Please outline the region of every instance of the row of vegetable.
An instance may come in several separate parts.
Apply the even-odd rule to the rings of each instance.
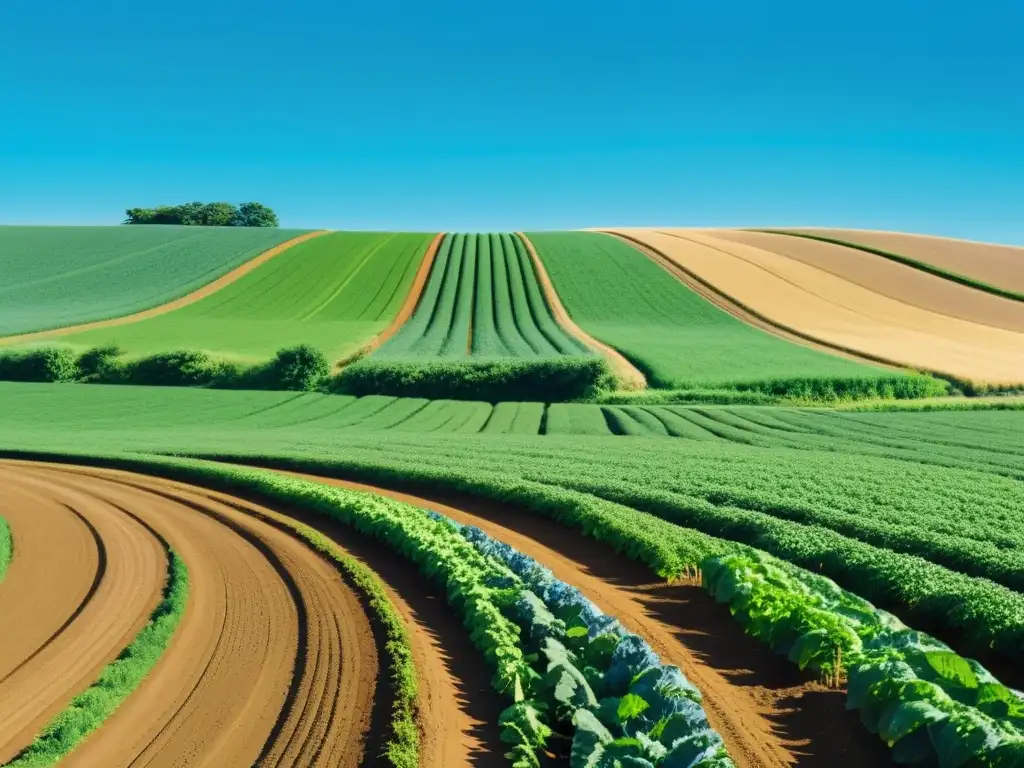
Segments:
[[[494,686],[511,700],[501,722],[516,766],[535,766],[539,751],[566,743],[557,737],[572,737],[573,765],[728,765],[728,759],[699,707],[700,696],[677,669],[663,666],[647,646],[533,561],[471,528],[464,528],[407,505],[256,470],[187,460],[118,457],[115,464],[258,493],[317,509],[389,544],[418,565],[422,572],[445,587],[450,603],[461,614],[475,644],[495,668]],[[848,680],[848,707],[859,710],[865,726],[893,747],[892,757],[903,764],[950,766],[1024,766],[1024,700],[982,667],[825,578],[743,544],[725,541],[574,490],[489,476],[477,481],[491,486],[485,495],[498,496],[581,529],[669,578],[695,574],[718,600],[727,604],[746,630],[801,666],[836,684]],[[402,472],[377,468],[361,478],[386,484]]]

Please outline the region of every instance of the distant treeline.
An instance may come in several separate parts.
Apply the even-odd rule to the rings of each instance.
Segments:
[[[131,208],[126,210],[125,224],[149,224],[172,225],[264,227],[276,227],[280,224],[276,213],[268,207],[258,202],[247,202],[238,206],[223,202],[206,203],[192,202],[173,206],[160,206],[153,208]]]

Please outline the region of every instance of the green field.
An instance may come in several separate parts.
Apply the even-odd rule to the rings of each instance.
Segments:
[[[707,302],[634,248],[608,235],[587,232],[529,233],[565,307],[575,322],[596,338],[619,350],[647,375],[651,386],[678,389],[720,387],[767,380],[830,379],[869,379],[890,376],[891,372],[814,350],[779,339],[747,325]]]
[[[591,354],[585,346],[558,326],[545,301],[528,254],[519,238],[506,234],[455,234],[446,236],[438,253],[422,297],[413,316],[398,333],[373,355],[379,359],[483,359],[532,358]]]
[[[752,544],[798,564],[813,566],[851,590],[929,628],[943,638],[978,651],[978,642],[1002,654],[1024,639],[1024,521],[1024,452],[1018,441],[1024,429],[1023,412],[843,413],[797,408],[653,408],[646,411],[661,422],[669,412],[682,439],[646,439],[592,435],[607,418],[608,406],[554,405],[545,416],[536,404],[489,404],[180,389],[5,384],[0,390],[5,406],[0,442],[5,448],[165,451],[317,460],[352,477],[410,479],[472,488],[502,479],[537,482],[645,512],[716,536]],[[550,434],[537,435],[542,417]],[[636,423],[654,423],[631,413]]]
[[[250,228],[173,226],[122,227],[62,227],[0,226],[0,335],[11,335],[118,317],[165,303],[199,288],[241,264],[276,245],[302,234],[304,230]]]
[[[134,357],[181,349],[201,350],[220,358],[244,362],[260,362],[272,356],[278,349],[302,343],[312,344],[334,361],[358,350],[387,325],[402,305],[432,235],[341,232],[325,235],[297,245],[209,297],[169,313],[140,322],[61,337],[60,341],[83,349],[114,343]]]

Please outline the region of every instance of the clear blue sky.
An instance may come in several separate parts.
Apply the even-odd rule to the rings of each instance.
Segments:
[[[157,3],[120,0],[5,0],[0,3],[0,223],[117,223],[128,206],[200,200],[260,200],[277,209],[285,226],[412,229],[563,228],[621,224],[728,225],[807,224],[903,229],[1024,244],[1024,4],[1018,0],[863,0],[857,3],[682,0],[601,0],[431,1],[264,0]]]

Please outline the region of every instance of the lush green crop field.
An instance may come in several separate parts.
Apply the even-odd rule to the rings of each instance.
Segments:
[[[180,349],[202,350],[221,358],[254,363],[268,358],[280,348],[308,342],[335,360],[356,351],[387,325],[400,308],[432,235],[341,232],[325,235],[295,246],[213,295],[175,311],[140,322],[66,336],[60,340],[85,349],[114,342],[133,357]]]
[[[192,292],[271,247],[302,234],[302,230],[247,228],[212,228],[165,226],[127,227],[60,227],[0,226],[0,336],[43,330],[121,316],[162,304]]]
[[[382,359],[402,359],[531,358],[589,354],[589,350],[557,325],[545,301],[528,254],[519,238],[506,234],[455,234],[446,236],[441,246],[419,305],[410,321],[373,356]]]
[[[787,342],[745,324],[707,302],[634,248],[609,235],[581,232],[529,234],[565,306],[574,321],[593,336],[619,350],[644,372],[653,386],[675,388],[722,387],[763,380],[880,378],[892,373]]]
[[[305,457],[349,476],[393,482],[403,478],[485,492],[487,483],[525,482],[585,495],[725,539],[750,544],[836,579],[845,587],[954,643],[1008,654],[1024,640],[1024,453],[1018,439],[1024,432],[1024,412],[842,413],[811,409],[670,407],[643,409],[653,418],[675,415],[674,430],[686,439],[645,439],[596,435],[612,407],[631,416],[636,424],[654,424],[629,407],[554,405],[545,413],[535,404],[456,403],[380,397],[352,398],[282,393],[10,384],[0,387],[4,407],[0,443],[5,448],[172,451],[262,457]],[[549,434],[499,434],[534,430],[541,421]],[[581,434],[552,434],[561,429]]]

